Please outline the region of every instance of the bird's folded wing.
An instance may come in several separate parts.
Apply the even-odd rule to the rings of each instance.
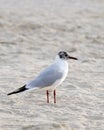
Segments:
[[[63,74],[64,73],[60,72],[57,68],[50,66],[52,67],[49,67],[40,73],[40,75],[31,81],[27,84],[27,88],[37,88],[35,89],[40,88],[51,86],[58,80],[62,78]]]

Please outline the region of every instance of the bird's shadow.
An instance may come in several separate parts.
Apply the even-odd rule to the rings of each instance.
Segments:
[[[30,125],[22,127],[22,130],[51,130],[55,129],[60,130],[68,130],[68,126],[64,123],[53,123],[55,122],[51,123],[52,122],[43,124],[35,125]]]

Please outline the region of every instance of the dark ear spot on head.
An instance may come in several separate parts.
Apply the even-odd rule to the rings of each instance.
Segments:
[[[61,59],[62,57],[62,55],[58,55],[60,56]]]

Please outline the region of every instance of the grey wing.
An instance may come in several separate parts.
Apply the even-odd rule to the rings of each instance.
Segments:
[[[53,65],[47,68],[43,71],[40,73],[40,75],[33,80],[28,84],[27,85],[28,88],[41,88],[50,86],[54,84],[57,80],[62,78],[63,74],[63,73],[59,71],[57,67],[53,67],[55,66]]]

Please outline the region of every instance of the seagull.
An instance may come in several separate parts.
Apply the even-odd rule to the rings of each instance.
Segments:
[[[73,57],[68,55],[68,53],[64,51],[59,51],[57,55],[54,62],[52,63],[54,64],[52,64],[46,68],[41,72],[40,73],[37,77],[28,82],[23,86],[19,88],[14,91],[7,94],[8,95],[10,95],[18,93],[29,90],[30,89],[38,89],[45,88],[46,90],[47,103],[49,103],[49,94],[50,90],[53,90],[54,102],[55,104],[56,102],[56,87],[60,85],[65,79],[68,73],[68,62],[67,62],[69,59],[78,60],[77,58]]]

